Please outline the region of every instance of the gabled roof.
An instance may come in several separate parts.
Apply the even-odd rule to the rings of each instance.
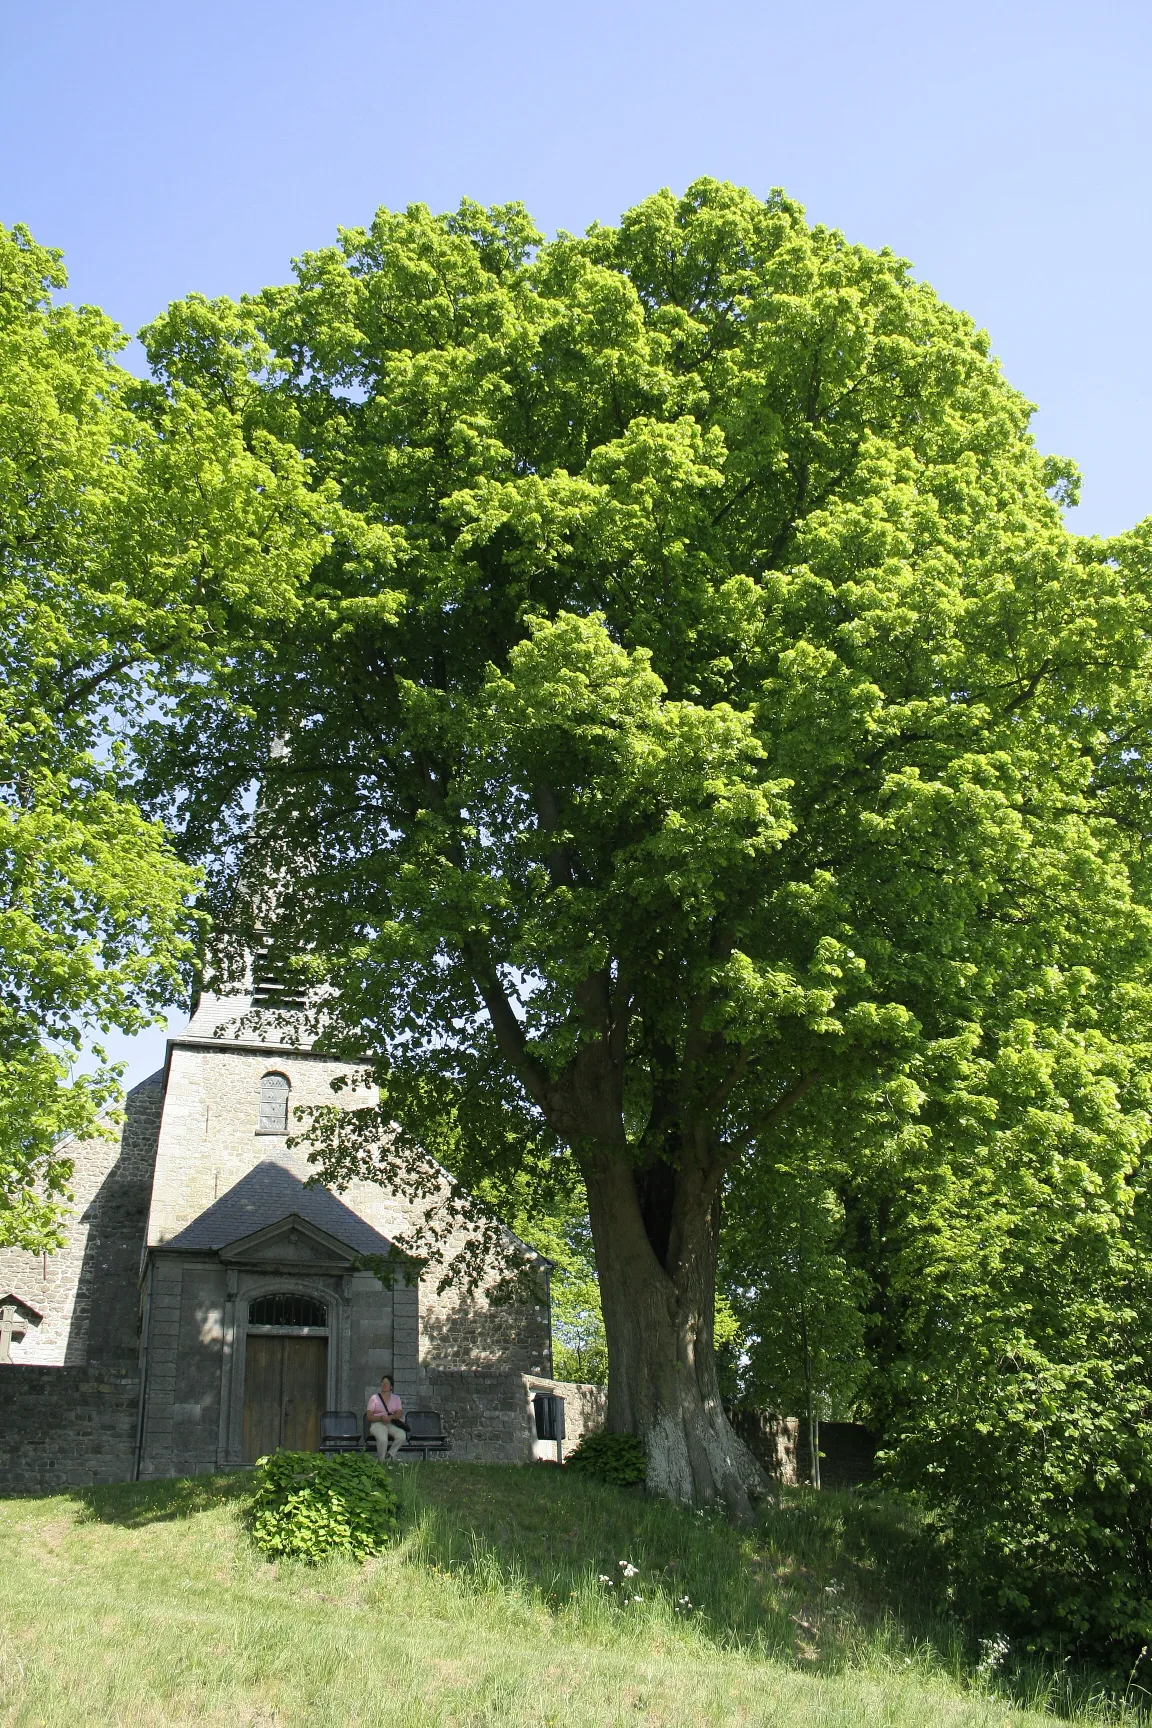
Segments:
[[[214,1251],[250,1237],[294,1214],[358,1254],[386,1255],[392,1247],[388,1240],[325,1188],[306,1186],[296,1174],[274,1161],[263,1161],[169,1241],[157,1245],[164,1250]]]

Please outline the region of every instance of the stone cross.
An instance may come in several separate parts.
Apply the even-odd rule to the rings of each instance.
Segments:
[[[0,1309],[0,1363],[7,1363],[11,1361],[11,1344],[13,1337],[21,1338],[25,1335],[26,1327],[14,1305],[8,1304]]]

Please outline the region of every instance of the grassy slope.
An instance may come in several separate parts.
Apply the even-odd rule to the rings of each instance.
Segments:
[[[515,1722],[581,1728],[612,1724],[786,1723],[800,1725],[1038,1724],[1043,1718],[985,1694],[940,1614],[941,1580],[915,1527],[899,1509],[846,1496],[797,1496],[768,1512],[755,1534],[550,1470],[439,1465],[397,1469],[405,1505],[404,1533],[397,1550],[368,1565],[272,1566],[255,1557],[239,1526],[245,1478],[136,1485],[44,1499],[0,1501],[0,1723],[11,1724],[245,1724],[291,1728],[393,1720],[408,1727]],[[624,1589],[599,1577],[622,1578],[621,1560],[638,1569]]]

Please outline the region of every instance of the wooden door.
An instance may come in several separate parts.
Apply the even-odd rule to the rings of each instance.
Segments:
[[[327,1403],[327,1339],[250,1333],[246,1341],[243,1431],[245,1459],[251,1461],[277,1449],[313,1451],[319,1450],[321,1414]]]
[[[323,1338],[301,1338],[285,1337],[283,1384],[284,1388],[282,1445],[287,1450],[318,1451],[320,1444],[321,1415],[327,1404],[327,1340]]]

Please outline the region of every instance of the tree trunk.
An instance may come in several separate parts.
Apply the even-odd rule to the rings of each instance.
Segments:
[[[709,1183],[695,1171],[662,1167],[654,1198],[652,1172],[642,1173],[618,1155],[608,1153],[585,1160],[584,1169],[608,1346],[609,1368],[607,1423],[609,1431],[637,1433],[647,1448],[649,1490],[684,1504],[709,1505],[721,1501],[736,1521],[751,1520],[749,1492],[763,1493],[767,1485],[759,1466],[731,1428],[721,1404],[715,1369],[713,1334],[718,1212]]]
[[[821,1488],[819,1454],[819,1420],[817,1412],[812,1359],[809,1341],[806,1304],[801,1305],[801,1339],[804,1361],[807,1424],[810,1465],[809,1475],[811,1484],[817,1491]]]

